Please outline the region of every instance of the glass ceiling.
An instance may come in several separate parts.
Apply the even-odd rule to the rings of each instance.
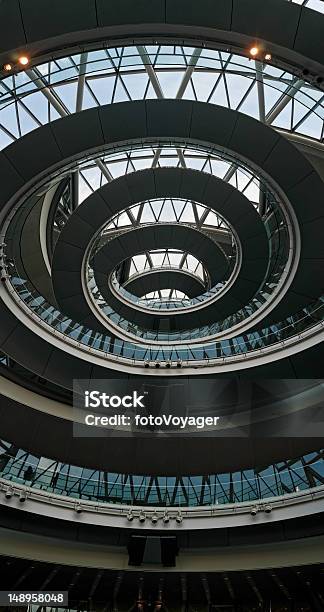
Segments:
[[[50,121],[87,108],[123,101],[156,98],[172,98],[198,100],[238,110],[277,128],[308,136],[319,141],[324,141],[324,93],[297,77],[270,64],[264,64],[246,57],[213,50],[166,44],[112,48],[86,52],[59,59],[19,72],[0,81],[0,150],[23,135]],[[160,148],[152,151],[150,158],[143,159],[143,153],[119,155],[105,159],[99,159],[80,173],[80,202],[94,189],[122,174],[150,166],[155,167],[160,165],[162,153]],[[179,149],[171,154],[163,152],[164,165],[187,166],[187,152]],[[323,0],[311,0],[303,3],[312,9],[318,3],[322,9]],[[203,169],[205,159],[195,157],[196,169]]]
[[[124,152],[110,154],[101,159],[102,163],[108,168],[113,179],[135,171],[155,167],[180,167],[179,152],[184,161],[185,167],[209,173],[222,179],[232,185],[241,192],[258,208],[260,199],[260,187],[259,180],[246,168],[235,165],[230,161],[219,155],[196,150],[189,146],[179,148],[163,146],[161,149],[152,147],[138,150],[128,150]],[[207,218],[204,207],[199,205],[195,207],[189,201],[185,204],[174,198],[147,203],[141,206],[137,205],[130,209],[131,216],[128,211],[119,215],[113,220],[109,229],[126,226],[135,218],[138,223],[154,223],[163,219],[171,221],[195,222],[199,218],[204,225],[219,226],[223,221],[211,210]],[[80,203],[95,191],[108,182],[95,161],[86,161],[79,169],[79,191],[78,198]],[[153,165],[158,152],[159,156],[157,164]]]
[[[143,224],[170,223],[183,223],[196,226],[198,229],[205,228],[213,228],[221,230],[224,234],[230,232],[229,226],[221,217],[208,207],[190,200],[185,200],[174,198],[163,198],[144,202],[135,205],[127,209],[116,215],[102,233],[102,235],[106,235],[119,228],[130,226],[137,226]],[[250,201],[254,202],[255,206],[259,206],[257,199],[259,195],[258,187],[253,182],[253,177],[251,174],[251,178],[247,176],[245,181],[242,180],[240,189]]]
[[[274,66],[242,56],[200,48],[156,44],[145,46],[123,47],[86,52],[55,60],[0,80],[0,150],[33,129],[54,120],[88,108],[122,101],[155,98],[172,98],[198,100],[238,110],[267,124],[291,133],[303,134],[322,142],[324,138],[324,93],[293,75]],[[209,172],[231,183],[251,200],[257,209],[260,204],[260,185],[257,178],[231,161],[190,147],[135,149],[85,162],[79,169],[79,202],[102,185],[125,173],[149,167],[168,166],[190,167]],[[187,202],[189,212],[194,218],[197,210]],[[169,211],[176,209],[173,202],[168,202]],[[117,223],[127,225],[126,220],[120,217]],[[302,3],[313,8],[310,1]],[[143,211],[139,208],[136,215],[141,215]],[[135,223],[127,211],[130,222]],[[153,217],[157,214],[151,210]]]
[[[160,302],[165,302],[189,300],[189,296],[181,291],[174,289],[161,289],[147,294],[141,297],[142,300],[157,302],[162,301]]]
[[[126,279],[122,282],[123,287],[128,281],[145,272],[157,270],[169,270],[167,269],[189,272],[201,280],[204,285],[207,285],[209,279],[208,273],[204,268],[201,262],[192,254],[180,250],[167,248],[168,249],[159,249],[148,251],[144,253],[136,255],[130,259],[129,266],[129,270]],[[140,298],[146,301],[176,301],[189,300],[189,297],[183,292],[173,288],[165,288],[150,292]],[[200,290],[204,292],[203,285]]]
[[[288,2],[292,2],[298,4],[298,5],[307,6],[307,8],[314,10],[321,13],[324,13],[324,0],[288,0]]]
[[[204,282],[206,279],[206,274],[200,261],[194,255],[175,249],[159,249],[136,255],[131,258],[128,280],[145,271],[157,269],[167,269],[171,268],[180,270],[189,271],[194,274]]]

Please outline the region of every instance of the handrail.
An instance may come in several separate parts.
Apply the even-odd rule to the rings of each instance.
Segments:
[[[40,467],[26,457],[20,460],[4,452],[0,457],[0,477],[10,483],[15,483],[37,489],[78,499],[83,499],[113,504],[133,504],[169,506],[207,506],[213,504],[226,504],[258,501],[282,495],[311,489],[323,480],[324,458],[309,460],[307,464],[299,465],[300,459],[295,460],[296,465],[291,461],[289,467],[281,468],[282,462],[270,466],[259,472],[248,470],[242,471],[240,475],[228,473],[207,476],[179,477],[178,481],[173,477],[130,476],[94,470],[85,470],[89,472],[97,472],[99,476],[72,476],[69,471],[76,472],[83,469],[76,466],[62,465],[53,459],[38,458],[40,463],[44,463],[46,467]],[[308,470],[312,471],[312,478],[308,478]]]

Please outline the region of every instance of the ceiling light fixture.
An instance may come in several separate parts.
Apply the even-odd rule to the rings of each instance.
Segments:
[[[5,492],[5,496],[8,500],[9,499],[13,496],[14,492],[13,488],[9,486]]]
[[[21,491],[19,498],[19,500],[22,504],[23,503],[26,501],[27,497],[27,492],[25,491]]]
[[[249,52],[252,57],[256,57],[257,56],[259,52],[259,48],[257,46],[253,46],[254,47],[250,48],[250,51]]]
[[[26,56],[20,56],[18,60],[19,64],[23,66],[25,66],[29,64],[29,58]]]
[[[146,519],[146,515],[142,510],[139,514],[139,522],[144,523]]]
[[[4,71],[9,72],[11,71],[13,66],[11,65],[13,64],[7,63],[3,66]]]
[[[175,518],[177,523],[180,524],[182,523],[183,519],[183,517],[181,511],[179,511],[176,516]]]

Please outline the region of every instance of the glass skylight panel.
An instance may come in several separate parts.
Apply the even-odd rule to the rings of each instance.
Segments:
[[[195,223],[195,217],[192,204],[189,202],[187,202],[182,212],[180,219],[181,222],[194,223]]]
[[[240,72],[249,73],[252,75],[254,71],[254,64],[250,57],[248,57],[237,55],[233,55],[232,58],[233,58],[231,62],[228,67],[228,70],[239,68]]]
[[[138,272],[137,268],[134,263],[134,257],[131,261],[130,268],[129,277],[130,277]]]
[[[183,252],[177,252],[179,253],[173,252],[169,252],[169,256],[170,264],[175,267],[179,267],[182,259],[183,257]]]
[[[195,271],[196,275],[200,277],[202,279],[204,279],[205,276],[203,267],[201,263],[199,263]]]
[[[126,172],[128,162],[126,159],[125,161],[121,161],[116,163],[110,163],[109,166],[109,170],[113,177],[113,178],[117,178],[124,175]]]
[[[0,150],[6,147],[11,144],[13,140],[12,139],[6,132],[1,129],[1,123],[0,126]]]
[[[87,197],[93,193],[92,189],[90,187],[86,182],[82,176],[83,175],[79,174],[79,203],[83,202]]]
[[[82,171],[83,176],[94,191],[98,189],[101,185],[102,174],[97,166]]]
[[[236,169],[234,176],[230,179],[229,184],[231,184],[237,189],[240,191],[244,191],[244,189],[249,185],[247,184],[251,181],[252,177],[247,175],[238,169],[237,171]]]
[[[292,112],[293,110],[292,101],[289,101],[285,107],[282,111],[271,123],[274,127],[282,128],[287,130],[291,130],[292,128]]]
[[[312,138],[316,138],[320,130],[323,139],[323,120],[313,114],[304,119],[298,127],[298,132]]]
[[[309,0],[307,4],[307,7],[316,11],[321,12],[319,13],[324,13],[324,4],[323,0]]]
[[[230,108],[235,109],[239,107],[250,88],[253,83],[253,80],[243,76],[231,74],[227,73],[225,78],[229,94]]]
[[[324,13],[324,4],[323,0],[286,0],[286,1],[295,3],[296,4],[303,6],[305,6],[310,9],[314,10],[318,12]]]
[[[169,222],[176,221],[176,218],[173,206],[171,200],[166,200],[166,201],[163,206],[161,212],[159,216],[159,221],[162,222]]]
[[[161,267],[163,264],[165,253],[165,251],[160,251],[162,252],[152,252],[151,255],[152,262],[154,267]]]
[[[273,110],[278,102],[282,97],[287,88],[286,84],[282,83],[280,88],[275,88],[268,86],[266,81],[264,81],[265,101],[265,110],[266,116]]]
[[[179,164],[179,160],[178,156],[174,155],[172,156],[174,157],[166,157],[164,156],[159,158],[159,166],[163,167],[177,167]]]
[[[190,254],[188,254],[186,258],[186,262],[187,266],[190,271],[195,272],[199,262],[198,262],[197,258]]]
[[[196,94],[199,100],[204,102],[208,101],[214,89],[215,85],[215,77],[206,72],[206,73],[197,71],[193,73],[191,81],[193,85]]]
[[[14,105],[10,105],[0,110],[0,125],[3,125],[6,131],[8,136],[12,135],[12,140],[19,137],[19,126],[17,121],[16,110]]]
[[[203,226],[209,226],[218,227],[219,225],[219,221],[218,217],[213,211],[209,211],[207,216],[203,224]]]
[[[134,265],[137,271],[144,270],[146,266],[147,262],[147,256],[144,254],[140,254],[138,255],[137,255],[132,258],[132,262]]]
[[[119,215],[117,223],[117,227],[126,227],[130,225],[131,223],[131,221],[129,215],[128,216],[127,212],[124,212]]]
[[[157,219],[151,206],[145,204],[142,211],[141,218],[141,223],[154,223],[158,220]]]
[[[59,97],[66,109],[70,113],[74,113],[76,108],[77,87],[77,83],[67,83],[53,88],[55,92]]]
[[[255,82],[248,95],[239,107],[238,110],[243,113],[258,120],[260,119],[259,100]]]
[[[260,187],[255,183],[257,182],[251,182],[243,192],[245,196],[253,202],[259,202],[260,194]]]
[[[207,49],[183,48],[165,44],[163,47],[151,46],[146,50],[152,55],[151,60],[157,67],[156,77],[164,97],[176,97],[190,58],[200,54],[183,96],[237,109],[259,119],[258,93],[255,86],[258,64],[245,57]],[[86,81],[82,108],[134,99],[157,98],[156,93],[137,48],[133,47],[92,51],[87,52]],[[75,112],[76,94],[79,72],[80,53],[70,57],[62,58],[19,73],[14,77],[7,77],[2,81],[0,91],[1,101],[13,99],[13,93],[18,95],[18,107],[23,101],[42,124],[60,116],[43,93],[43,98],[35,93],[41,83],[56,95],[68,112]],[[297,100],[323,119],[323,102],[320,92],[307,83],[299,91],[287,90],[295,77],[270,65],[265,65],[263,71],[263,82],[266,114],[275,109],[283,93],[294,95]],[[0,118],[0,122],[7,130],[6,139],[2,134],[0,146],[5,147],[11,134],[19,133],[18,125],[13,126],[14,118],[10,120],[8,115],[5,122]],[[292,121],[288,119],[288,112],[292,113],[292,104],[287,112],[286,105],[276,118],[277,126],[289,129]],[[124,58],[135,62],[136,74],[122,74],[123,68],[120,61]],[[161,56],[168,57],[168,67],[174,66],[178,69],[161,72],[161,65],[157,60]],[[314,127],[308,132],[321,139],[322,126],[316,120],[317,134]],[[35,129],[34,122],[25,120],[22,133]],[[209,68],[203,68],[201,64],[202,58],[206,58],[211,64]],[[94,78],[94,72],[98,67],[97,62],[103,62],[98,73],[98,78]],[[322,7],[322,3],[314,1],[313,6]],[[192,167],[199,167],[198,162],[192,161]],[[170,159],[169,164],[176,163]],[[306,132],[304,127],[300,133]],[[223,74],[219,72],[221,66]],[[33,101],[31,95],[35,96]]]

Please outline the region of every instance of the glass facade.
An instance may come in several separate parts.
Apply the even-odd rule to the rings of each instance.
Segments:
[[[23,485],[47,492],[79,499],[97,501],[101,503],[152,506],[203,506],[252,502],[308,490],[324,484],[324,450],[320,450],[301,457],[280,462],[266,467],[243,470],[232,473],[214,474],[199,476],[176,476],[172,477],[154,476],[141,476],[100,471],[62,463],[48,458],[35,456],[5,441],[0,441],[0,477],[6,481]]]

